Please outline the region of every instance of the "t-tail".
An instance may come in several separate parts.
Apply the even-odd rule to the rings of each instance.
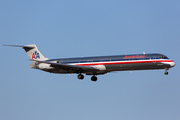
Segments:
[[[23,46],[17,45],[3,45],[6,46],[19,47],[23,48],[26,52],[30,59],[44,60],[47,60],[49,58],[44,57],[44,55],[40,52],[35,44],[32,44]]]

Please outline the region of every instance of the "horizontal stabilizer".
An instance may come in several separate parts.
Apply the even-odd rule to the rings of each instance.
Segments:
[[[25,45],[27,46],[14,45],[2,45],[5,46],[9,46],[16,47],[29,48],[35,48],[33,46],[29,46]]]

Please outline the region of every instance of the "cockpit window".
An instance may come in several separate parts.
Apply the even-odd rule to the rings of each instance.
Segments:
[[[168,57],[166,56],[163,57],[166,59],[168,59]]]
[[[170,59],[166,56],[163,55],[158,58],[160,59]]]

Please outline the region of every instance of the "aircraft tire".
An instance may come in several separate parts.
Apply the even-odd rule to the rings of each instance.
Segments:
[[[78,75],[78,79],[83,80],[84,79],[84,75],[80,74]]]
[[[92,76],[91,79],[91,80],[95,82],[96,80],[97,82],[97,77],[96,76]]]
[[[168,72],[163,73],[166,75],[168,75]]]

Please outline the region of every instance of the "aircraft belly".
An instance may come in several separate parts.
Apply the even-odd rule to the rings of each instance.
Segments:
[[[63,74],[67,74],[71,72],[65,70],[59,69],[52,69],[50,70],[42,70],[44,71],[52,73]]]

